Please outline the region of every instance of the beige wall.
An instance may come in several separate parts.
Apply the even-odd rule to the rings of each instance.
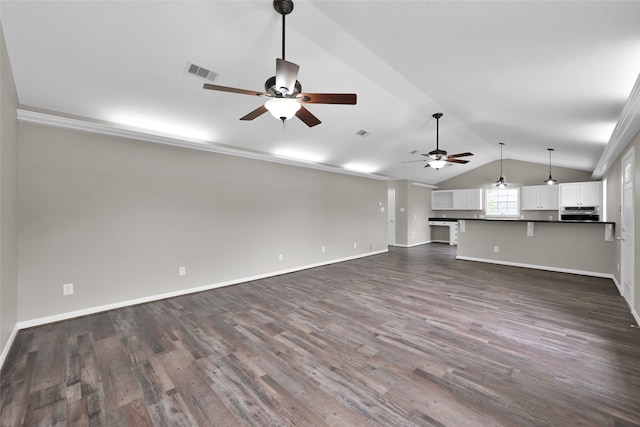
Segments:
[[[17,321],[17,245],[16,222],[17,196],[17,162],[18,142],[16,112],[18,101],[12,73],[7,53],[3,31],[0,24],[0,354],[4,354],[5,349]],[[3,361],[0,356],[0,366]]]
[[[19,180],[19,275],[18,320],[23,321],[236,280],[387,250],[386,212],[381,212],[379,204],[387,206],[387,182],[359,177],[241,158],[35,124],[20,123]],[[74,283],[75,295],[64,297],[61,292],[63,283]],[[178,277],[179,266],[186,266],[187,276]]]
[[[635,170],[634,193],[635,201],[634,208],[635,212],[634,235],[634,243],[635,259],[638,260],[640,253],[640,141],[640,132],[638,132],[622,153],[611,165],[607,171],[605,176],[607,184],[607,219],[610,221],[615,221],[617,225],[616,236],[620,238],[620,231],[619,227],[621,219],[622,188],[621,184],[622,176],[622,168],[621,163],[623,158],[633,146],[635,150]],[[634,266],[634,300],[632,305],[632,309],[637,321],[640,317],[640,263],[636,262]],[[614,274],[619,284],[620,282],[620,272],[618,268],[620,261],[620,246],[619,241],[616,241],[615,260],[616,267]]]

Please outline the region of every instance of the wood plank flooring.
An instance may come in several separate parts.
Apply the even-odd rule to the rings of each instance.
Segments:
[[[640,331],[611,280],[454,260],[455,249],[441,243],[409,248],[391,248],[389,253],[219,289],[111,311],[20,331],[5,364],[0,381],[1,426],[518,426],[640,426]]]

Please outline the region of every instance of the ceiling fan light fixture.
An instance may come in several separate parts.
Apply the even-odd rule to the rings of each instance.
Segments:
[[[558,181],[552,178],[551,169],[551,152],[555,150],[551,148],[546,149],[549,151],[549,175],[547,179],[548,180],[543,181],[548,185],[554,185],[558,184]]]
[[[292,118],[301,107],[301,103],[296,100],[291,98],[274,98],[267,101],[264,106],[275,118],[284,121]]]
[[[439,169],[443,167],[447,164],[447,161],[444,159],[433,159],[435,160],[428,161],[429,166],[434,169]]]

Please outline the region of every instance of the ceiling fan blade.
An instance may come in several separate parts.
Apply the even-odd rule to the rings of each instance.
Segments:
[[[421,162],[425,162],[430,160],[424,159],[420,160],[406,161],[404,161],[400,163],[404,163]]]
[[[454,163],[463,164],[469,163],[469,161],[467,160],[463,160],[448,158],[446,161],[450,163]]]
[[[297,64],[278,58],[276,60],[276,89],[284,95],[287,95],[293,93],[297,79],[299,68]]]
[[[239,119],[247,121],[252,120],[267,112],[268,111],[264,105],[261,105],[261,106],[244,116]]]
[[[430,164],[428,163],[423,167],[427,168],[430,167]]]
[[[472,156],[473,154],[474,153],[466,152],[464,153],[453,154],[447,157],[452,158],[457,158],[461,157]]]
[[[206,89],[227,92],[236,93],[255,96],[266,96],[268,95],[262,92],[248,90],[229,87],[210,84],[204,84],[203,88]]]
[[[308,110],[303,106],[301,106],[301,108],[294,114],[308,126],[311,127],[318,125],[322,122]]]
[[[317,93],[304,93],[297,96],[301,102],[305,103],[328,104],[336,104],[355,105],[357,102],[357,94],[345,94]]]

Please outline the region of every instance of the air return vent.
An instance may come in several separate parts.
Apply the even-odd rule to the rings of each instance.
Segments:
[[[219,73],[216,72],[194,63],[189,62],[185,68],[185,72],[192,75],[211,82],[215,81]]]

